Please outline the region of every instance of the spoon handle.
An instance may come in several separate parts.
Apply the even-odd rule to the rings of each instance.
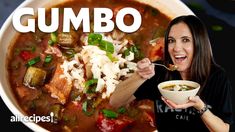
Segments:
[[[162,64],[157,63],[153,63],[154,65],[161,66],[165,68],[170,71],[174,71],[176,69],[170,68]]]

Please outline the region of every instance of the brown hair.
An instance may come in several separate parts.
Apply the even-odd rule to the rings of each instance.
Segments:
[[[165,36],[165,42],[164,57],[164,61],[165,65],[173,64],[169,54],[168,49],[168,38],[171,27],[174,25],[182,22],[186,24],[189,28],[192,34],[194,43],[194,51],[193,58],[189,74],[189,80],[195,81],[199,83],[202,87],[204,86],[209,75],[211,69],[211,65],[215,63],[213,57],[212,51],[209,38],[206,27],[205,26],[199,18],[193,15],[189,15],[185,16],[180,16],[172,20],[169,25],[166,31]],[[170,74],[168,74],[167,77],[170,78]]]

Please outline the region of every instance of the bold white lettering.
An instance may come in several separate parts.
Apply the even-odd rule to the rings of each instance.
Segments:
[[[28,19],[27,24],[27,26],[22,25],[21,22],[21,17],[24,15],[34,15],[34,11],[33,8],[22,8],[17,10],[16,10],[13,15],[13,25],[16,30],[23,33],[30,32],[30,31],[35,32],[35,20],[33,19]]]
[[[118,28],[122,31],[127,33],[131,33],[136,31],[140,28],[142,20],[140,13],[139,13],[136,9],[132,8],[127,7],[129,8],[124,8],[119,11],[116,16],[116,22],[117,28]],[[71,28],[71,22],[75,29],[76,31],[80,26],[82,22],[83,29],[83,32],[90,32],[90,25],[89,8],[81,8],[77,16],[73,12],[72,8],[64,8],[63,25],[63,32],[69,32]],[[114,22],[112,21],[113,13],[111,9],[107,8],[94,8],[94,32],[109,32],[113,30],[114,28]],[[50,25],[46,25],[46,12],[45,8],[38,8],[38,28],[43,32],[49,33],[54,32],[58,29],[59,25],[59,9],[57,8],[51,8],[51,21]],[[30,31],[35,32],[35,19],[27,19],[27,25],[24,25],[20,22],[24,15],[29,15],[33,16],[34,12],[33,8],[22,8],[18,10],[13,14],[13,25],[16,30],[23,33],[30,32]],[[124,20],[125,15],[126,15],[129,14],[133,16],[134,20],[132,24],[133,25],[125,25]]]
[[[94,8],[94,32],[109,32],[113,30],[114,28],[114,24],[112,20],[110,19],[113,17],[113,13],[111,9],[105,8]],[[103,21],[105,23],[107,24],[104,26],[102,26]],[[105,15],[104,17],[102,16]]]
[[[51,8],[51,22],[50,26],[48,26],[46,25],[46,21],[45,8],[38,8],[38,27],[42,32],[51,33],[49,32],[54,32],[58,29],[59,23],[59,9],[57,8]]]
[[[141,25],[142,20],[141,17],[140,13],[135,9],[133,8],[125,8],[121,9],[117,14],[116,17],[116,24],[119,29],[124,32],[131,33],[137,31]],[[134,20],[133,24],[129,26],[125,25],[124,20],[124,16],[127,14],[129,14],[133,16]]]
[[[76,31],[78,29],[81,23],[82,20],[83,22],[83,32],[90,32],[90,23],[89,12],[89,8],[81,8],[77,16],[77,18],[74,14],[73,10],[70,8],[65,8],[64,11],[63,29],[63,32],[69,32],[70,30],[70,20]]]

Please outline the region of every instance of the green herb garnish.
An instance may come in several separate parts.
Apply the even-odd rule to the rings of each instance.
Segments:
[[[37,63],[37,62],[41,62],[39,61],[41,60],[39,56],[37,57],[36,57],[32,59],[29,61],[28,60],[27,66],[31,66]]]
[[[110,52],[106,52],[106,55],[112,62],[117,61],[118,61],[118,58],[114,57]]]
[[[53,46],[54,43],[53,42],[50,38],[48,41],[48,44],[51,46]]]
[[[118,116],[119,115],[115,112],[111,110],[105,109],[103,109],[102,112],[103,113],[105,117],[112,118],[117,118]]]
[[[143,58],[144,57],[143,53],[140,52],[140,48],[135,45],[134,45],[129,48],[125,50],[123,54],[124,54],[124,57],[126,57],[130,55],[130,52],[134,53],[134,55],[135,59],[139,60]]]
[[[89,105],[88,101],[85,101],[82,105],[82,110],[87,116],[91,116],[94,112],[95,110],[93,108],[89,108],[89,107],[88,103]]]
[[[51,39],[53,43],[56,43],[57,41],[57,34],[58,33],[54,32],[50,34]]]
[[[122,107],[118,108],[117,112],[121,114],[125,113],[126,112],[126,108],[125,107]]]
[[[102,40],[99,45],[99,48],[105,51],[113,54],[114,52],[114,47],[112,43],[104,40]]]
[[[92,85],[97,83],[98,81],[98,79],[92,79],[90,80],[89,80],[85,82],[85,87],[87,88]]]
[[[94,33],[92,33],[88,35],[88,44],[91,45],[97,45],[101,42],[102,38],[102,35]]]
[[[45,58],[44,62],[46,63],[50,63],[51,62],[53,58],[52,55],[47,55]]]
[[[57,43],[57,32],[54,32],[50,34],[50,40],[49,38],[48,43],[51,47],[52,46],[56,43]]]

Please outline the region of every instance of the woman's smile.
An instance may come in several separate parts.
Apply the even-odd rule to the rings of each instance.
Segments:
[[[182,62],[187,59],[187,56],[185,55],[175,55],[174,58],[176,64],[184,63]]]

